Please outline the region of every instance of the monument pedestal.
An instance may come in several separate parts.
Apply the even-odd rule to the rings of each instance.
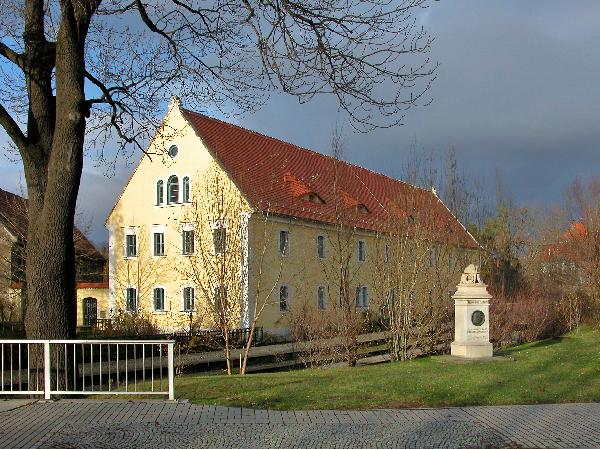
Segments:
[[[479,344],[475,343],[453,342],[451,345],[451,355],[465,358],[469,358],[473,359],[478,358],[487,358],[493,356],[493,345],[490,343],[483,343]]]
[[[491,297],[487,291],[486,285],[481,281],[477,267],[469,265],[465,270],[457,287],[457,291],[452,297],[455,302],[455,336],[454,341],[451,345],[451,355],[466,358],[485,358],[493,356],[493,347],[489,340],[489,301]]]

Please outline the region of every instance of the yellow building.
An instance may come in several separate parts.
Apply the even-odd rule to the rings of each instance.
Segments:
[[[473,261],[479,245],[434,193],[367,170],[182,108],[175,97],[160,128],[130,178],[105,223],[109,231],[109,307],[115,314],[140,313],[166,330],[186,330],[191,324],[206,328],[215,326],[224,313],[231,327],[248,327],[253,318],[269,332],[285,334],[294,311],[304,306],[326,311],[340,302],[340,290],[352,292],[358,310],[380,311],[390,293],[384,291],[391,274],[392,261],[427,260],[423,267],[445,267],[448,285],[455,285],[463,268]]]
[[[21,296],[21,288],[25,280],[25,253],[27,222],[27,200],[17,195],[0,189],[0,322],[6,322],[17,323],[22,321],[23,314]],[[77,306],[77,327],[92,327],[96,325],[98,319],[108,319],[109,314],[108,301],[108,284],[105,279],[104,271],[105,259],[76,227],[73,234],[76,254]]]

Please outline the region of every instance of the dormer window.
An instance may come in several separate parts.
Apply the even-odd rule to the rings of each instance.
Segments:
[[[303,197],[304,200],[316,204],[324,204],[324,202],[316,193],[312,192],[305,194]]]
[[[359,204],[356,206],[356,210],[360,213],[368,214],[370,212],[368,208],[363,204]]]
[[[167,204],[173,204],[178,203],[179,199],[179,183],[177,175],[173,175],[168,178],[167,187]]]

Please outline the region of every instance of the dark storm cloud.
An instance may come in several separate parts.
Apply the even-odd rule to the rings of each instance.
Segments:
[[[239,119],[238,124],[329,154],[332,132],[341,123],[344,133],[347,160],[393,176],[400,176],[402,163],[413,141],[427,153],[435,149],[441,158],[450,144],[454,146],[465,173],[488,180],[488,187],[493,189],[496,168],[501,172],[504,183],[520,203],[547,203],[559,201],[566,186],[576,177],[600,176],[600,80],[600,56],[598,50],[600,39],[600,1],[552,1],[546,0],[480,1],[444,0],[433,4],[419,19],[436,38],[432,56],[441,63],[431,94],[434,100],[430,106],[409,111],[402,126],[361,135],[353,133],[331,100],[318,98],[306,105],[300,105],[293,99],[275,94],[260,112]],[[122,167],[113,178],[102,177],[102,170],[85,169],[79,205],[84,209],[93,205],[93,238],[98,241],[104,240],[103,221],[133,167]],[[15,182],[18,178],[11,168],[11,176],[0,180],[1,187],[16,191]]]
[[[534,1],[452,1],[436,3],[423,15],[423,24],[437,36],[432,56],[441,62],[436,82],[431,91],[434,101],[430,106],[409,111],[402,127],[377,131],[364,135],[346,134],[347,159],[394,176],[400,175],[402,161],[412,141],[425,151],[437,150],[440,155],[451,145],[456,148],[459,161],[467,173],[489,180],[488,186],[493,190],[495,169],[500,171],[506,185],[521,202],[545,203],[559,201],[564,189],[573,178],[600,175],[600,84],[598,77],[600,66],[597,44],[600,40],[600,2]],[[298,106],[292,101],[277,99],[275,107],[264,110],[245,122],[283,138],[327,152],[331,133],[339,117],[333,104]]]

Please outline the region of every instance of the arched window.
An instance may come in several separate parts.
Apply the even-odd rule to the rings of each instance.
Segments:
[[[162,205],[164,200],[164,184],[163,180],[158,180],[156,186],[156,205]]]
[[[167,184],[167,203],[169,204],[178,203],[179,199],[179,183],[178,178],[175,174],[169,177]]]
[[[190,181],[189,177],[185,176],[183,179],[182,184],[182,188],[183,192],[182,193],[182,202],[186,203],[190,202]]]
[[[87,297],[83,299],[84,303],[84,307],[83,311],[84,321],[83,325],[92,327],[97,325],[97,299],[92,297]]]

